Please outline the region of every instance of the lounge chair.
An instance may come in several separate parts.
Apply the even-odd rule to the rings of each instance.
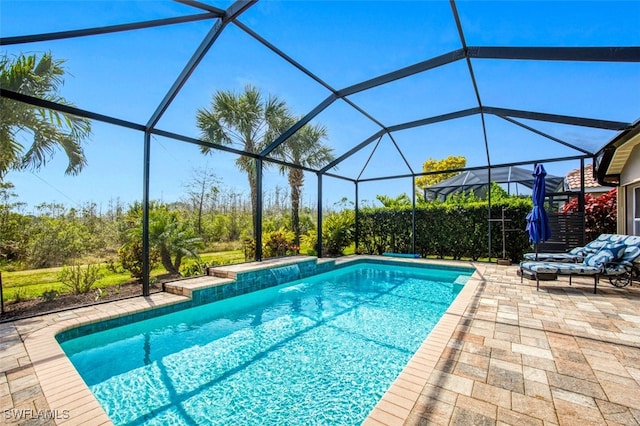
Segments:
[[[578,263],[583,261],[587,255],[595,253],[606,244],[610,244],[619,239],[620,235],[614,234],[601,234],[599,237],[582,247],[577,247],[566,253],[549,253],[545,252],[541,253],[526,253],[522,256],[525,260],[532,261],[561,262],[571,262]]]
[[[640,237],[623,235],[604,234],[598,238],[608,235],[607,241],[597,252],[588,254],[581,263],[573,263],[534,261],[524,261],[520,263],[521,283],[525,271],[536,278],[536,289],[539,290],[539,274],[547,274],[568,275],[570,286],[573,275],[586,276],[592,276],[594,280],[594,293],[596,293],[599,277],[608,277],[611,284],[617,287],[623,287],[630,284],[636,269],[634,262],[640,258]]]

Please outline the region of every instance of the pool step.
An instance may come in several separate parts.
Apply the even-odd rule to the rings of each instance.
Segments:
[[[204,276],[202,277],[192,278],[164,283],[164,291],[174,294],[188,297],[193,300],[193,292],[235,282],[233,280],[210,276]]]
[[[315,257],[305,256],[292,256],[282,258],[268,259],[261,261],[250,262],[230,265],[217,266],[208,268],[208,275],[223,278],[227,278],[236,279],[238,275],[268,269],[272,269],[280,267],[303,263],[307,263],[311,262],[315,265],[329,261],[335,261],[332,259],[319,259]]]
[[[295,275],[290,275],[291,280],[299,279],[329,271],[335,269],[335,259],[320,259],[308,256],[294,256],[284,258],[270,259],[259,262],[253,262],[213,267],[208,268],[206,276],[165,283],[164,290],[171,293],[189,297],[194,305],[208,303],[275,286],[283,283],[283,279],[287,281],[286,274],[282,275],[282,269],[295,266]]]

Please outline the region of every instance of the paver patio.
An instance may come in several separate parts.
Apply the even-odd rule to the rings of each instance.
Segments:
[[[539,425],[640,424],[640,285],[618,289],[602,281],[595,296],[591,280],[574,279],[571,288],[566,279],[541,283],[540,291],[536,291],[534,282],[520,283],[516,266],[473,263],[478,271],[364,423],[376,424]],[[162,293],[146,298],[138,298],[8,323],[0,324],[0,424],[110,424],[108,419],[53,338],[57,330],[88,320],[92,321],[184,300],[183,296]]]

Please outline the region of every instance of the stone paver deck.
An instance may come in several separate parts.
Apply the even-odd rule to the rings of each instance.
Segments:
[[[640,424],[640,285],[618,289],[602,281],[597,294],[592,294],[593,279],[574,279],[571,288],[566,277],[558,281],[542,282],[540,291],[536,291],[534,281],[520,282],[516,266],[478,265],[479,282],[458,320],[447,317],[457,315],[450,312],[443,318],[448,326],[434,330],[364,424],[409,425],[636,425]],[[432,342],[435,332],[444,334],[444,349],[438,353],[440,342]]]
[[[516,267],[477,263],[476,273],[398,378],[371,413],[365,424],[486,425],[510,424],[515,425],[640,425],[640,285],[618,290],[603,281],[594,296],[592,281],[576,279],[570,288],[566,279],[541,283],[540,291],[535,291],[535,282],[520,283]],[[0,325],[0,424],[111,424],[54,339],[56,333],[77,324],[115,317],[147,308],[185,301],[185,296],[162,293],[138,298],[78,309]],[[455,262],[465,267],[469,262]]]

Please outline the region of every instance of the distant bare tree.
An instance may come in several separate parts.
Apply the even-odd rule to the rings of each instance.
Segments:
[[[187,202],[196,213],[196,226],[197,234],[202,237],[203,232],[202,227],[202,221],[203,213],[206,209],[207,205],[212,205],[220,191],[219,186],[220,180],[215,173],[207,168],[199,168],[193,170],[189,182],[185,185],[187,198]]]

